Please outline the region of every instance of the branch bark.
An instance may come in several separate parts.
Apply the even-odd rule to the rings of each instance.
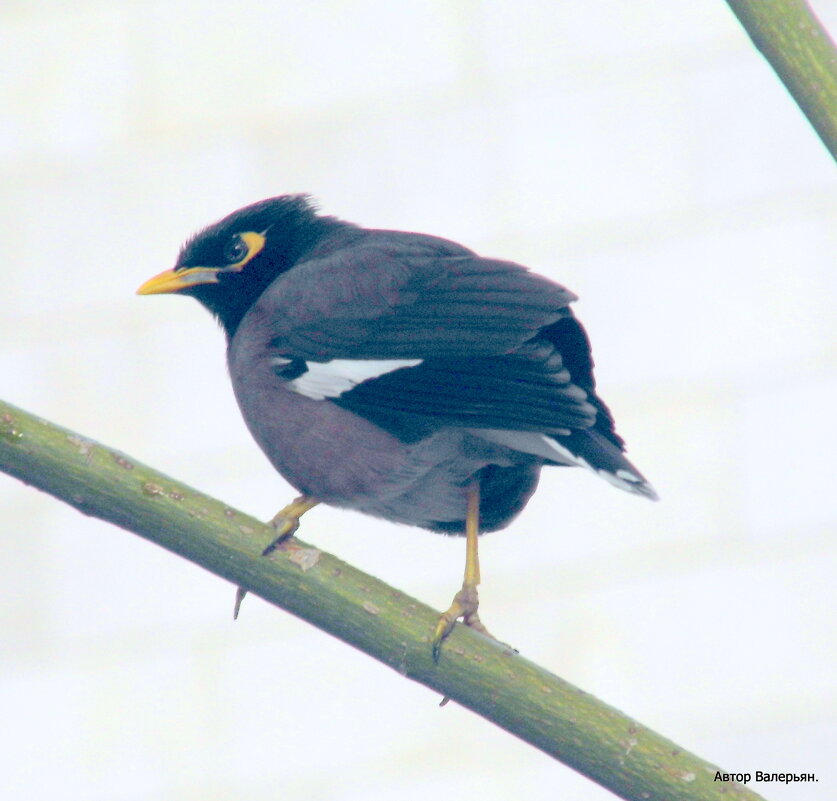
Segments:
[[[764,55],[815,129],[832,156],[837,160],[837,51],[827,32],[804,0],[726,0],[759,51]]]
[[[439,613],[309,544],[293,539],[268,558],[258,556],[274,533],[270,527],[158,472],[121,453],[0,401],[0,469],[66,502],[83,513],[107,520],[154,542],[311,623],[418,682],[472,710],[630,801],[756,801],[761,798],[740,784],[714,780],[717,769],[616,710],[498,644],[458,624],[444,645],[439,664],[433,664],[430,641]]]

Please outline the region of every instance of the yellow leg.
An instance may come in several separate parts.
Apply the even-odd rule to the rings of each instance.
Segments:
[[[276,514],[269,523],[276,531],[277,535],[262,552],[262,556],[266,556],[273,552],[281,543],[293,536],[299,527],[299,520],[301,516],[319,503],[317,500],[303,495],[295,499]],[[234,610],[234,619],[237,619],[242,602],[248,591],[242,587],[237,588]]]
[[[480,574],[478,550],[480,492],[478,480],[474,479],[468,489],[466,524],[466,557],[464,577],[462,588],[455,596],[449,609],[441,615],[435,630],[433,640],[433,661],[438,661],[442,643],[452,630],[456,621],[461,618],[464,624],[490,637],[491,636],[480,620],[478,614],[479,601],[477,588],[480,582]]]
[[[263,550],[262,555],[268,555],[280,544],[295,534],[299,527],[299,520],[303,514],[318,505],[319,501],[304,495],[297,498],[277,513],[269,523],[277,532],[276,538]]]

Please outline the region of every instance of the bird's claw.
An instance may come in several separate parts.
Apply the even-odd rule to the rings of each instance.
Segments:
[[[456,621],[461,618],[464,625],[490,638],[495,639],[480,620],[478,613],[479,599],[476,585],[464,583],[460,591],[456,594],[450,607],[440,616],[435,629],[432,644],[432,653],[434,662],[438,662],[440,656],[442,643],[454,628]]]
[[[273,552],[280,544],[289,539],[295,534],[299,527],[299,517],[286,514],[287,507],[275,515],[269,524],[276,530],[277,535],[271,543],[263,549],[262,556],[266,556]]]
[[[300,524],[300,517],[319,502],[306,496],[300,496],[286,506],[275,515],[268,524],[276,530],[277,535],[262,551],[261,556],[268,556],[281,544],[292,537],[298,529]],[[237,619],[242,602],[248,593],[244,587],[238,587],[236,593],[233,618]]]

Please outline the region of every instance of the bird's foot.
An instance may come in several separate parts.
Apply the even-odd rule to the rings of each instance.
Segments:
[[[476,584],[463,583],[462,589],[456,594],[450,607],[440,617],[435,630],[432,645],[432,651],[434,662],[438,662],[443,642],[453,629],[457,620],[462,619],[463,624],[491,639],[495,639],[480,620],[478,613],[479,600]]]
[[[277,535],[262,551],[261,556],[268,556],[279,546],[294,535],[298,529],[301,516],[307,511],[316,506],[318,502],[306,496],[300,496],[282,509],[273,517],[269,523],[276,531]],[[237,619],[242,602],[248,591],[242,587],[238,587],[236,593],[233,618]]]
[[[267,556],[272,552],[282,543],[293,536],[299,528],[300,518],[304,512],[311,508],[316,503],[302,495],[278,512],[268,524],[278,533],[272,542],[262,550],[262,556]]]

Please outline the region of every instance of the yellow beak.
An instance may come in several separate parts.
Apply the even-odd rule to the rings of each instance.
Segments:
[[[218,282],[218,268],[194,267],[182,270],[167,270],[149,279],[137,289],[137,294],[144,295],[170,293],[175,293],[196,285],[214,283]]]

